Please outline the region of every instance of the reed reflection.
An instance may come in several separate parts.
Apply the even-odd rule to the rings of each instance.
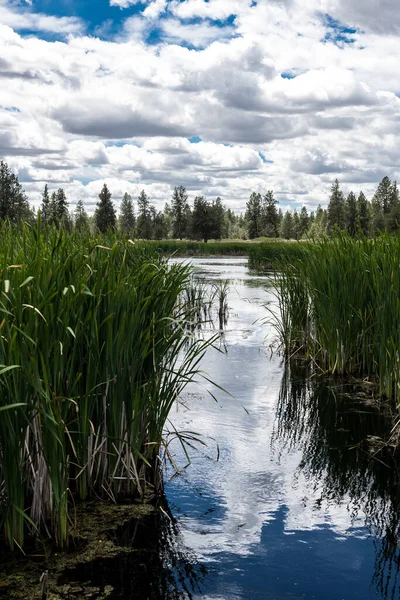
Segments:
[[[371,576],[372,584],[384,600],[400,597],[399,581],[400,559],[400,478],[398,462],[399,452],[395,445],[388,442],[393,426],[393,418],[390,405],[376,402],[362,385],[339,384],[335,381],[310,376],[309,368],[291,364],[285,370],[278,402],[277,419],[272,440],[273,448],[283,454],[295,448],[301,450],[302,456],[298,469],[314,489],[320,491],[320,500],[339,504],[345,501],[352,517],[365,515],[365,524],[374,539],[376,554],[374,572]]]

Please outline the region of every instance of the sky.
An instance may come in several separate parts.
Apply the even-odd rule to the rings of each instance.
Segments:
[[[92,214],[104,181],[109,186],[117,207],[125,191],[136,197],[143,188],[159,210],[171,197],[174,186],[185,185],[190,199],[202,194],[210,200],[219,196],[227,207],[244,212],[251,191],[263,193],[272,189],[283,210],[326,206],[333,181],[338,178],[344,192],[363,190],[369,198],[384,175],[399,180],[400,80],[398,73],[400,16],[396,0],[94,0],[0,0],[0,156],[18,176],[30,200],[38,207],[45,182],[51,191],[64,187],[72,209],[80,198]]]

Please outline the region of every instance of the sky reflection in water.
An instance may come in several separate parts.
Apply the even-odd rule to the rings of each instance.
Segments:
[[[349,450],[349,446],[359,444],[369,434],[386,429],[385,417],[377,417],[371,407],[366,416],[347,419],[336,412],[336,400],[327,388],[312,389],[302,381],[302,376],[286,372],[279,356],[271,353],[265,338],[272,340],[271,326],[259,320],[268,317],[264,303],[275,301],[267,279],[249,274],[244,259],[194,259],[199,274],[213,280],[230,279],[228,326],[224,334],[225,354],[212,350],[205,356],[203,368],[215,382],[235,395],[235,400],[217,390],[218,403],[197,388],[190,388],[184,398],[185,404],[172,413],[171,419],[177,429],[201,432],[209,445],[191,451],[192,463],[182,474],[169,480],[166,485],[167,498],[178,522],[186,544],[209,570],[201,591],[194,598],[216,600],[302,598],[357,600],[400,597],[394,574],[387,579],[389,565],[384,552],[394,561],[395,545],[382,545],[381,538],[387,538],[387,519],[391,520],[392,531],[398,531],[395,512],[397,480],[387,484],[392,470],[372,461],[366,448]],[[178,464],[185,465],[185,460],[177,444],[171,446]],[[365,422],[359,432],[350,433],[350,426],[356,430],[361,417]]]

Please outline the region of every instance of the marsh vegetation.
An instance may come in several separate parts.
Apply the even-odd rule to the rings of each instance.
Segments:
[[[282,259],[280,271],[275,278],[276,296],[279,309],[275,314],[275,325],[286,356],[298,354],[312,361],[317,373],[325,373],[354,376],[378,384],[379,393],[382,397],[398,399],[400,388],[400,333],[398,325],[400,317],[400,237],[385,234],[373,239],[342,236],[329,240],[302,246],[302,253],[294,260]]]
[[[60,547],[65,547],[74,531],[76,502],[93,498],[102,498],[115,502],[138,497],[145,501],[161,489],[159,462],[165,423],[171,408],[185,386],[196,378],[200,359],[211,342],[192,335],[185,323],[191,317],[189,304],[182,299],[191,279],[191,268],[182,264],[172,264],[151,249],[111,235],[92,238],[87,234],[69,234],[51,227],[23,227],[18,230],[5,224],[0,231],[0,365],[0,520],[9,547],[22,549],[28,535],[38,536],[43,540],[51,539]]]

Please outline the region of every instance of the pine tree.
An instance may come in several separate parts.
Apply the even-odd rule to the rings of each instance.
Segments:
[[[360,232],[367,236],[370,230],[370,212],[369,208],[368,201],[363,192],[361,191],[359,194],[357,201],[358,226]]]
[[[294,224],[292,213],[290,211],[286,211],[286,212],[283,217],[280,230],[280,234],[282,238],[289,240],[289,239],[293,239],[295,237]]]
[[[261,236],[261,194],[253,192],[250,197],[246,204],[246,209],[245,218],[247,222],[249,239],[254,239]]]
[[[191,230],[192,238],[196,240],[202,240],[206,242],[212,237],[214,224],[213,220],[212,207],[205,197],[201,196],[197,196],[194,200],[192,215]]]
[[[269,190],[265,195],[262,204],[261,212],[262,216],[262,235],[269,237],[279,237],[279,217],[277,207],[278,202],[274,198],[273,191]]]
[[[49,209],[48,222],[52,225],[56,225],[58,224],[57,213],[57,196],[56,192],[52,192],[50,200]]]
[[[69,229],[70,224],[69,219],[68,202],[63,188],[59,188],[56,194],[56,222],[59,227],[63,226]]]
[[[299,215],[296,210],[294,210],[293,215],[293,220],[294,236],[296,240],[299,240],[301,236],[300,219]]]
[[[153,227],[153,238],[156,240],[161,240],[167,238],[167,225],[162,211],[157,212],[154,208],[152,216]]]
[[[82,200],[80,199],[77,203],[74,213],[75,213],[75,229],[82,232],[89,232],[90,228],[89,219],[88,215],[85,210],[84,205]]]
[[[358,225],[358,221],[357,200],[355,194],[352,192],[350,192],[346,200],[345,210],[346,220],[346,228],[349,235],[354,237],[357,231]]]
[[[332,234],[335,230],[341,230],[345,229],[345,202],[343,193],[341,192],[338,179],[337,178],[332,186],[330,198],[328,206],[328,232]]]
[[[173,224],[173,237],[181,239],[186,235],[188,222],[187,224],[186,212],[188,205],[188,198],[185,187],[179,186],[174,188],[174,190],[171,203],[171,207],[174,219]]]
[[[28,220],[32,218],[32,211],[30,207],[24,191],[18,180],[17,176],[11,172],[8,166],[4,161],[0,161],[0,220],[7,220],[13,223],[16,223],[22,220]]]
[[[137,232],[137,237],[142,239],[146,239],[148,240],[152,238],[152,230],[153,226],[151,208],[150,204],[149,199],[144,190],[142,190],[137,200],[138,204]]]
[[[220,198],[219,197],[214,201],[213,201],[210,207],[211,211],[212,229],[210,237],[216,240],[220,240],[222,236],[224,220],[225,209]]]
[[[105,182],[99,196],[99,201],[96,206],[97,206],[95,213],[95,222],[98,229],[103,233],[107,232],[109,230],[115,230],[116,222],[116,212],[112,200],[111,201],[112,195],[108,188]]]
[[[166,237],[170,237],[172,236],[173,224],[173,217],[172,210],[168,202],[166,202],[164,206],[163,215],[166,228]],[[190,228],[190,223],[191,221],[189,219],[189,230]]]
[[[371,215],[371,230],[373,235],[377,235],[385,229],[385,216],[383,210],[383,206],[380,198],[375,194],[371,201],[371,207],[370,205]]]
[[[120,211],[119,222],[120,230],[123,234],[132,236],[135,228],[135,218],[132,199],[128,193],[125,193],[122,199],[120,207]]]
[[[42,198],[41,209],[40,207],[42,221],[44,222],[48,222],[50,218],[51,214],[50,213],[50,196],[48,190],[48,186],[46,183],[43,193]]]
[[[384,215],[389,214],[392,191],[392,183],[389,177],[385,176],[380,182],[373,198],[376,206],[380,206],[381,211]]]
[[[307,210],[305,206],[303,206],[300,212],[299,219],[299,233],[301,238],[305,236],[307,233],[310,225],[310,221],[309,216]]]
[[[397,187],[397,183],[398,182],[394,181],[391,186],[389,199],[388,206],[388,214],[386,215],[385,222],[386,228],[391,234],[399,230],[400,224],[400,203],[399,192]]]

